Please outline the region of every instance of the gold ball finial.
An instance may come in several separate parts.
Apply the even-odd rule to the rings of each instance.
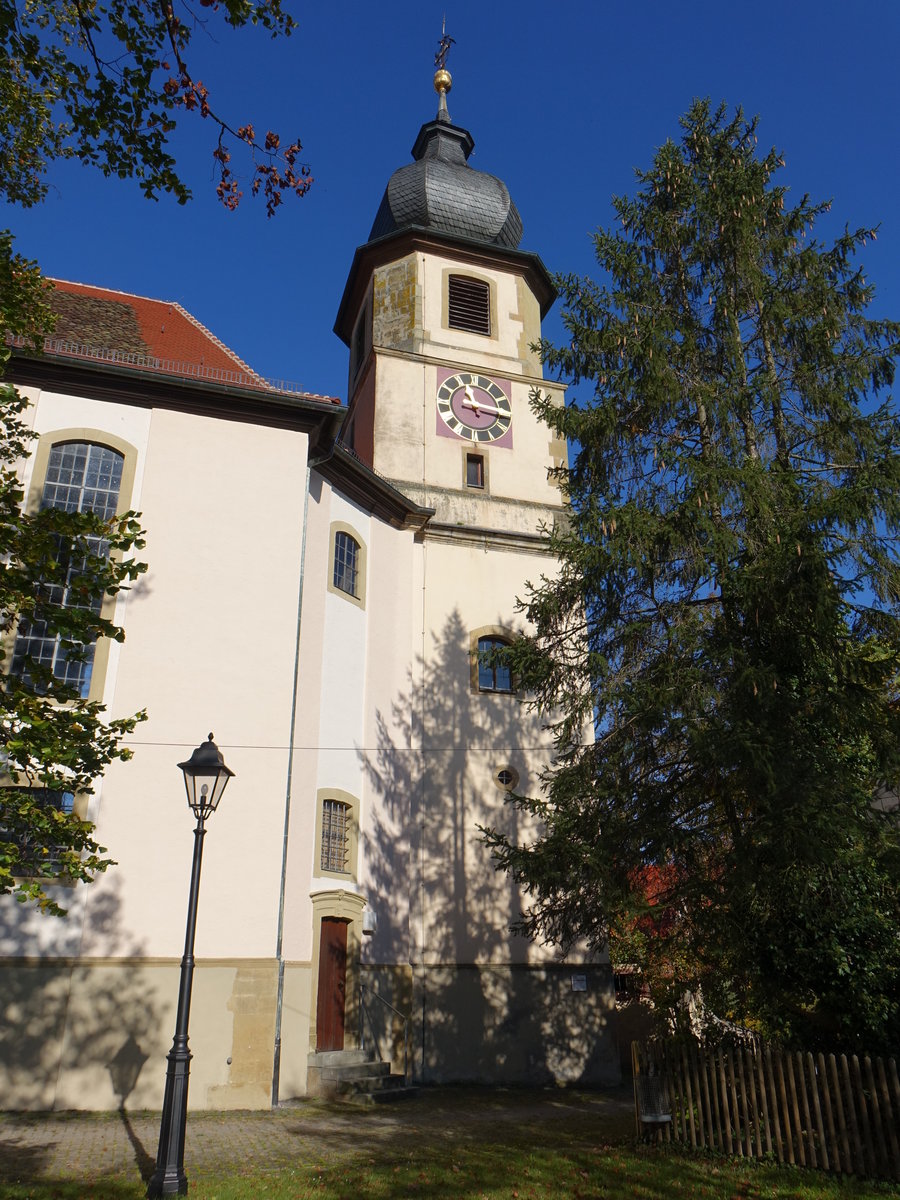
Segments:
[[[434,88],[437,93],[442,96],[447,94],[452,89],[452,78],[449,71],[442,67],[435,72],[434,79]]]

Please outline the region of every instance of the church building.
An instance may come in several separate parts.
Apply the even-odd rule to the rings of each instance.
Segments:
[[[528,901],[509,877],[495,871],[478,829],[488,824],[525,837],[507,793],[535,791],[553,746],[506,667],[488,655],[524,628],[516,606],[529,581],[554,572],[541,530],[566,517],[551,471],[567,450],[532,413],[528,396],[537,387],[563,401],[563,387],[545,379],[535,350],[555,289],[538,255],[521,249],[520,216],[503,182],[467,165],[474,139],[447,114],[448,73],[440,70],[438,114],[418,131],[410,163],[391,174],[368,238],[353,257],[334,329],[349,350],[348,403],[268,384],[177,304],[55,280],[57,327],[42,356],[17,348],[8,375],[30,402],[27,417],[37,437],[22,473],[27,505],[51,504],[61,483],[118,511],[138,510],[146,531],[147,574],[110,606],[125,643],[99,643],[75,683],[113,717],[148,711],[128,742],[134,758],[111,766],[92,794],[70,800],[117,864],[89,885],[53,887],[68,915],[56,920],[0,897],[0,1084],[6,1108],[159,1108],[175,1015],[194,826],[177,766],[210,731],[234,775],[205,837],[190,1029],[190,1104],[196,1108],[262,1108],[369,1075],[372,1083],[612,1084],[619,1079],[609,961],[530,943],[508,931]]]

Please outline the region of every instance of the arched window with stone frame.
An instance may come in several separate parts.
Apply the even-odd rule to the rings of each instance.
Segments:
[[[131,497],[137,455],[135,449],[120,439],[99,431],[79,429],[55,431],[42,437],[36,450],[28,507],[32,509],[59,509],[72,513],[94,513],[105,521],[126,510]],[[84,698],[100,699],[109,645],[104,642],[77,646],[49,630],[46,620],[19,621],[12,651],[11,672],[27,678],[29,662],[42,665]],[[72,558],[66,561],[64,578],[46,586],[49,603],[65,607],[79,603],[78,578],[85,559]],[[87,539],[92,554],[108,553],[104,540],[100,536]],[[99,614],[111,601],[98,596],[91,601],[91,608]]]

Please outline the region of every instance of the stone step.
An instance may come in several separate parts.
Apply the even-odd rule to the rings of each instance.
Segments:
[[[338,1094],[347,1096],[355,1094],[375,1094],[392,1092],[403,1088],[406,1080],[400,1075],[383,1075],[385,1076],[360,1079],[345,1079],[337,1082],[336,1087]]]
[[[386,1062],[369,1061],[364,1063],[333,1066],[322,1066],[321,1075],[322,1080],[357,1082],[368,1080],[373,1080],[390,1075],[390,1064]]]
[[[405,1086],[405,1077],[398,1075],[390,1077],[391,1083],[373,1090],[355,1091],[342,1094],[341,1098],[345,1103],[356,1106],[369,1107],[380,1104],[397,1102],[415,1097],[418,1093],[419,1088],[412,1086]]]
[[[310,1052],[308,1056],[308,1066],[313,1067],[334,1067],[358,1065],[375,1061],[374,1052],[365,1050],[336,1050],[338,1051]]]
[[[376,1060],[374,1053],[358,1050],[309,1053],[308,1061],[307,1095],[344,1100],[359,1096],[386,1096],[404,1090],[405,1078],[401,1075],[392,1075],[390,1062]]]

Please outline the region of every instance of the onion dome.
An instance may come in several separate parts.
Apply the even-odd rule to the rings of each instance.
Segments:
[[[505,185],[499,178],[469,167],[467,160],[474,146],[474,140],[468,131],[451,123],[446,104],[446,94],[452,83],[449,72],[442,68],[435,73],[435,88],[441,99],[436,119],[422,126],[412,150],[414,162],[400,168],[391,176],[369,236],[370,241],[410,228],[422,229],[441,235],[457,237],[512,249],[518,248],[522,235],[521,217]]]

